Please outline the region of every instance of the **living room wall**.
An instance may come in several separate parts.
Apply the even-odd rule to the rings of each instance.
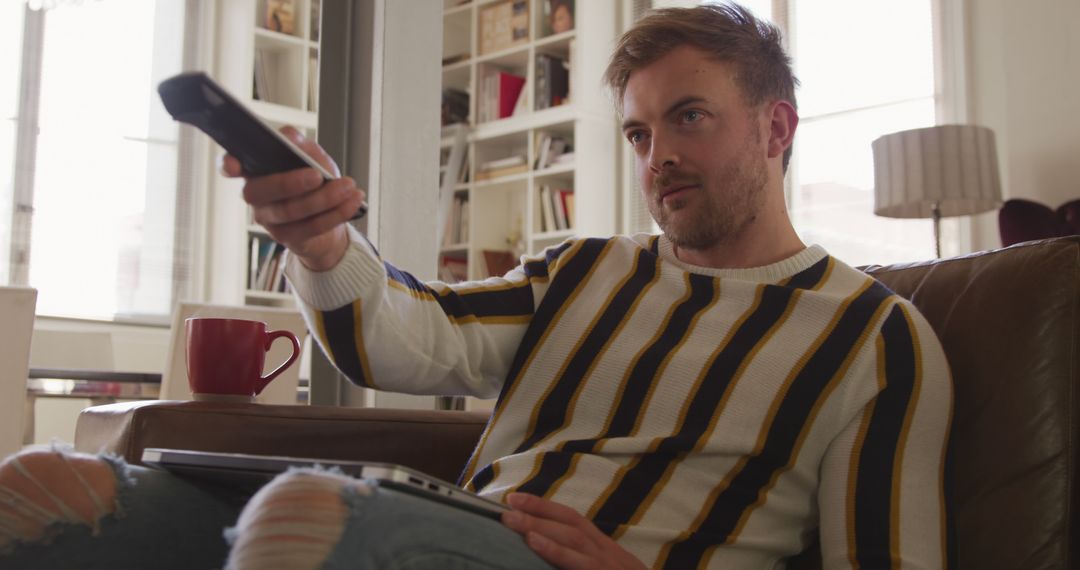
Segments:
[[[965,0],[968,18],[968,101],[970,122],[990,127],[996,131],[1004,197],[1034,200],[1055,208],[1066,201],[1080,198],[1080,184],[1074,171],[1080,151],[1080,115],[1076,107],[1080,85],[1080,3],[1075,0],[1030,0],[1023,2],[1004,0]],[[985,249],[999,246],[996,212],[981,217],[977,226],[975,249]]]

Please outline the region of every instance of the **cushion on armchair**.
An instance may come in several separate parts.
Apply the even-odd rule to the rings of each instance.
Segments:
[[[245,404],[184,401],[126,402],[88,408],[79,416],[74,445],[79,451],[116,453],[132,464],[141,464],[142,449],[152,447],[363,461],[378,461],[402,464],[451,482],[455,481],[479,438],[488,416],[481,412],[465,412]]]
[[[1056,211],[1040,203],[1023,199],[1010,199],[1005,202],[999,212],[999,229],[1002,245],[1007,246],[1022,242],[1074,235],[1080,235],[1080,199],[1068,202],[1058,207]]]

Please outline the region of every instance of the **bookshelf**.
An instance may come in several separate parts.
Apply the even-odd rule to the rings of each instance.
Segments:
[[[439,257],[439,277],[445,280],[480,279],[502,272],[507,250],[514,256],[536,252],[576,235],[609,235],[615,232],[618,133],[615,113],[601,85],[601,77],[616,36],[617,7],[615,0],[443,0],[442,145],[440,160],[442,192],[453,193],[448,212]],[[453,125],[457,121],[467,126],[463,152],[454,153]],[[555,25],[551,12],[554,6],[564,6]],[[442,180],[456,171],[461,173],[454,181]],[[462,156],[461,164],[450,164],[454,156]]]
[[[264,120],[276,128],[291,125],[312,138],[316,135],[319,40],[319,12],[322,0],[231,0],[219,5],[220,29],[230,32],[218,40],[222,42],[218,66],[219,80]],[[232,225],[243,229],[243,258],[235,260],[244,270],[228,272],[239,282],[239,301],[246,305],[293,306],[291,294],[286,291],[281,256],[283,249],[275,244],[265,230],[254,222],[250,209],[243,205],[242,223]]]

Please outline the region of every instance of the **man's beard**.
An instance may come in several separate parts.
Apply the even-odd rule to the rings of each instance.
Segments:
[[[656,178],[651,198],[647,197],[647,203],[650,213],[668,239],[680,249],[705,250],[713,246],[733,243],[756,218],[762,206],[767,177],[764,160],[757,153],[751,137],[743,153],[729,164],[708,187],[700,175],[683,174],[677,171],[670,172]],[[684,203],[676,196],[665,209],[659,190],[672,185],[699,185],[692,191],[701,195]],[[679,222],[675,223],[676,211]]]

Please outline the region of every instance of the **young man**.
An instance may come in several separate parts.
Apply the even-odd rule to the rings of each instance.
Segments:
[[[486,519],[405,498],[334,475],[305,473],[282,476],[258,493],[241,516],[231,557],[233,567],[264,567],[268,560],[309,567],[386,567],[391,560],[429,561],[431,567],[596,568],[773,568],[820,538],[825,567],[945,566],[944,458],[951,406],[951,387],[944,357],[931,329],[910,305],[868,277],[798,239],[786,213],[781,185],[797,123],[793,78],[777,32],[735,5],[656,11],[624,36],[607,69],[643,192],[663,235],[571,240],[523,262],[505,277],[455,285],[422,283],[388,263],[345,223],[363,196],[348,178],[325,183],[310,169],[248,180],[243,193],[261,224],[292,252],[287,271],[313,334],[338,367],[359,385],[407,392],[498,397],[495,411],[461,479],[464,487],[513,506],[500,525]],[[294,132],[290,136],[330,167],[326,153]],[[241,176],[237,161],[227,158],[223,170]]]
[[[288,271],[315,334],[336,364],[360,385],[419,393],[498,395],[496,410],[463,476],[465,487],[518,506],[524,521],[512,524],[547,561],[570,567],[604,567],[583,558],[597,553],[623,557],[624,550],[650,566],[764,567],[799,552],[817,531],[827,566],[897,564],[931,567],[944,565],[943,459],[952,397],[947,366],[932,332],[911,305],[816,247],[802,245],[787,216],[782,183],[797,122],[792,74],[777,31],[738,7],[713,7],[659,11],[636,25],[618,44],[606,77],[613,87],[646,201],[664,235],[573,240],[530,259],[503,278],[451,286],[421,283],[383,261],[365,241],[341,224],[362,196],[348,179],[322,185],[307,171],[248,181],[244,194],[260,222],[295,254]],[[314,144],[296,140],[324,158]]]

